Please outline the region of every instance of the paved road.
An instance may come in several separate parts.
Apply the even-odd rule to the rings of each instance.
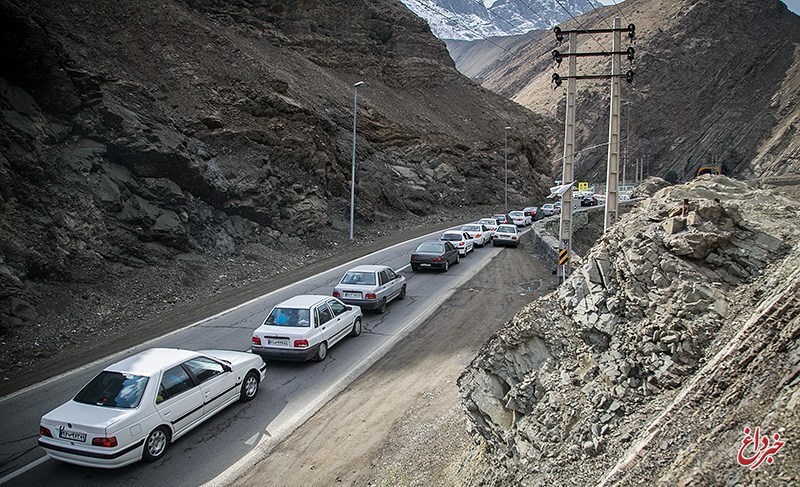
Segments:
[[[152,341],[0,400],[0,414],[4,424],[0,438],[0,482],[9,485],[52,485],[56,481],[61,486],[118,485],[150,485],[195,486],[203,484],[222,484],[251,460],[265,453],[309,417],[426,318],[451,294],[485,265],[501,250],[493,247],[479,248],[446,273],[412,273],[407,266],[409,254],[425,236],[389,248],[317,275],[256,299],[189,327]],[[345,339],[330,350],[329,357],[322,363],[294,363],[268,362],[268,374],[255,401],[231,406],[176,442],[161,461],[150,464],[142,462],[118,470],[106,471],[73,466],[47,459],[37,445],[39,417],[69,399],[102,368],[124,356],[155,346],[195,349],[215,348],[247,350],[252,332],[274,304],[296,294],[329,294],[345,269],[361,263],[385,264],[401,270],[408,280],[408,294],[405,300],[392,302],[384,315],[365,313],[364,332],[360,337]]]

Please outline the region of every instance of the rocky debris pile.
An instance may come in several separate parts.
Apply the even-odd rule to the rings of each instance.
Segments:
[[[460,379],[461,394],[476,445],[469,461],[479,465],[471,473],[472,485],[540,485],[566,482],[581,485],[596,483],[600,477],[644,431],[654,416],[683,389],[748,319],[760,302],[771,297],[764,287],[777,269],[799,266],[789,255],[800,239],[797,223],[800,203],[718,175],[661,190],[622,218],[621,222],[601,238],[584,259],[584,263],[557,291],[523,309],[509,324],[493,336]],[[675,432],[668,449],[679,456],[683,448],[693,448],[694,442]],[[696,408],[725,407],[699,397]],[[637,481],[647,477],[647,472],[638,472]],[[739,378],[727,376],[720,380],[734,381]]]

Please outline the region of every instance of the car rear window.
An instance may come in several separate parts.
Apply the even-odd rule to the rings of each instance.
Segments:
[[[263,324],[267,325],[293,327],[310,327],[309,313],[309,309],[283,308],[274,308]]]
[[[348,271],[341,280],[341,284],[362,285],[376,285],[375,272],[352,271]]]
[[[517,233],[516,226],[502,225],[498,228],[498,232],[505,233]]]
[[[441,244],[429,243],[420,244],[416,250],[416,252],[425,253],[440,253],[443,251],[443,247]]]
[[[463,236],[460,234],[454,234],[456,233],[451,234],[447,233],[448,234],[443,234],[440,239],[442,240],[449,241],[459,241],[463,239]]]
[[[523,216],[523,213],[521,212],[512,212],[509,214],[510,216],[519,217]]]
[[[139,404],[148,381],[148,377],[109,371],[103,371],[85,386],[74,398],[75,402],[105,407],[128,408],[136,408]]]
[[[466,225],[461,229],[464,231],[479,231],[481,230],[479,226],[475,225]]]

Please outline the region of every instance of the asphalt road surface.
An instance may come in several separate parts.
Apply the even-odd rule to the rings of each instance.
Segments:
[[[431,272],[412,273],[408,266],[408,257],[420,241],[437,237],[433,235],[402,243],[272,292],[190,326],[6,397],[0,400],[0,414],[4,421],[0,436],[0,483],[7,485],[50,485],[69,486],[114,485],[150,485],[195,486],[205,484],[223,484],[253,460],[262,456],[306,420],[434,312],[456,289],[471,278],[502,250],[489,246],[477,249],[447,273]],[[344,339],[330,350],[328,358],[322,363],[288,363],[269,361],[267,375],[257,398],[252,402],[232,405],[172,444],[164,458],[154,463],[140,462],[121,469],[108,471],[74,466],[48,459],[37,445],[39,419],[45,413],[70,399],[78,390],[104,367],[128,355],[153,347],[177,347],[191,349],[223,349],[248,350],[252,332],[276,303],[298,294],[330,294],[334,285],[348,267],[367,263],[389,265],[407,277],[407,299],[393,301],[384,316],[365,312],[364,331],[360,337]]]

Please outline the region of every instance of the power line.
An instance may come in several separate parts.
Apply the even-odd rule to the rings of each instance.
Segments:
[[[630,22],[623,12],[620,7],[616,2],[615,0],[611,0],[613,4],[625,20],[627,23],[631,23]]]
[[[576,17],[568,10],[560,0],[555,0],[568,14],[578,25],[582,30],[587,30],[580,21],[578,21]],[[608,51],[599,41],[594,35],[590,33],[590,35],[601,48],[604,51]]]
[[[600,12],[595,6],[593,1],[591,0],[589,0],[589,4],[594,11],[600,17],[601,21],[605,21],[608,20],[604,18]],[[609,24],[612,28],[613,26],[613,25],[610,21]]]
[[[474,2],[482,7],[489,13],[504,21],[508,25],[517,30],[521,30],[512,23],[493,11],[492,9],[488,8],[479,0],[474,0]],[[550,49],[550,47],[543,44],[544,35],[542,38],[533,42],[546,51]],[[524,2],[521,3],[525,4],[535,14],[541,19],[547,23],[538,13],[533,10]]]

